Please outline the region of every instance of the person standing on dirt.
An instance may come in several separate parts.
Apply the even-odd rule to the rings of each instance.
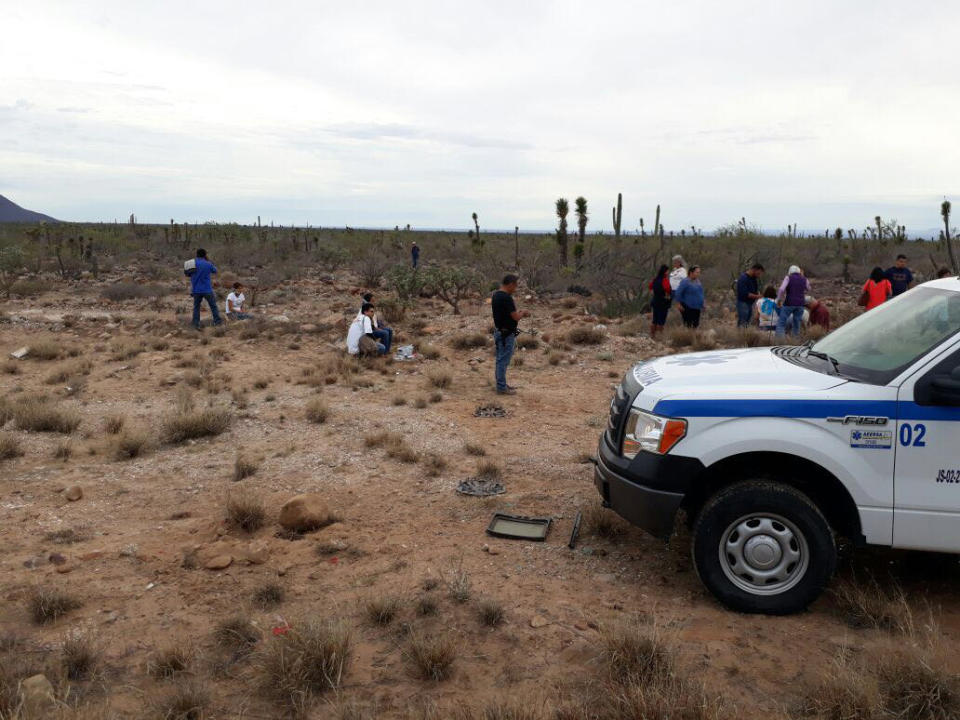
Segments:
[[[416,242],[413,242],[411,246],[411,257],[412,265],[413,269],[417,269],[419,261],[420,249]]]
[[[503,279],[500,289],[494,292],[491,298],[491,304],[494,327],[494,336],[496,351],[495,371],[496,389],[497,394],[513,395],[517,390],[506,383],[506,372],[514,352],[519,320],[529,316],[529,311],[518,311],[513,296],[517,290],[518,276],[508,273]]]
[[[884,272],[885,276],[890,282],[892,289],[892,296],[895,297],[907,291],[913,280],[913,273],[907,266],[907,256],[903,254],[899,254],[896,259],[895,265],[889,268]]]
[[[211,276],[217,274],[217,269],[207,258],[206,249],[200,248],[196,250],[195,271],[190,277],[191,283],[191,292],[193,299],[193,310],[192,323],[196,330],[200,330],[200,310],[202,302],[206,300],[211,311],[214,325],[220,325],[223,321],[220,316],[218,309]]]
[[[801,329],[806,295],[810,288],[809,283],[799,266],[792,265],[781,284],[777,296],[778,302],[781,306],[777,324],[776,336],[781,337],[787,334],[799,335]],[[789,333],[788,328],[787,323],[791,323]]]
[[[861,296],[858,303],[868,311],[882,304],[892,297],[893,293],[892,288],[892,284],[881,267],[875,267],[871,272],[870,277],[863,286]]]
[[[686,264],[682,256],[680,254],[673,256],[672,261],[673,269],[670,271],[669,280],[672,292],[675,293],[683,279],[685,279],[688,275]]]
[[[649,288],[652,292],[651,308],[652,316],[650,332],[650,336],[654,337],[659,332],[663,332],[669,309],[672,303],[672,290],[669,274],[669,269],[667,265],[661,265],[655,277],[649,284]]]
[[[684,325],[690,328],[698,328],[700,323],[701,315],[705,302],[704,289],[700,280],[701,271],[699,266],[691,266],[686,276],[680,283],[674,295],[680,310]]]
[[[749,327],[751,321],[753,307],[756,301],[761,297],[759,287],[759,278],[764,274],[764,268],[760,263],[755,263],[749,269],[742,273],[736,283],[737,309],[737,325],[741,328]]]

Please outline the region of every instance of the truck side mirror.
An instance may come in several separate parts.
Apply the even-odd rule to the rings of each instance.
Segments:
[[[931,388],[934,402],[939,405],[954,406],[960,406],[960,365],[953,369],[949,375],[941,375],[934,378],[931,383]]]

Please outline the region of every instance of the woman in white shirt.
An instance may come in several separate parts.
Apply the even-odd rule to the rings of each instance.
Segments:
[[[676,292],[680,284],[688,275],[685,261],[684,260],[681,255],[675,255],[672,259],[673,267],[669,276],[669,280],[672,292]]]

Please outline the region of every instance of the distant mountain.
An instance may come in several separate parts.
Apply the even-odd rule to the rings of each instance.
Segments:
[[[47,215],[25,209],[16,204],[2,195],[0,195],[0,223],[23,223],[44,222],[57,223],[57,220]]]

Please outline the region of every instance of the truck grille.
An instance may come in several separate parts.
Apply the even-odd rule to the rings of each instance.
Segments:
[[[610,404],[610,411],[606,433],[606,439],[611,448],[618,450],[622,439],[622,433],[625,419],[632,400],[629,394],[622,383],[618,386]]]

